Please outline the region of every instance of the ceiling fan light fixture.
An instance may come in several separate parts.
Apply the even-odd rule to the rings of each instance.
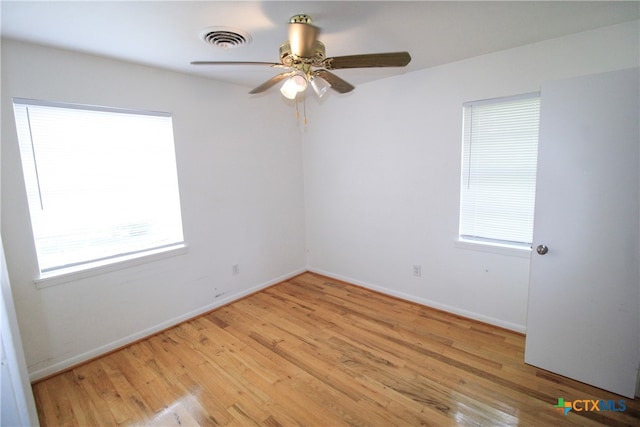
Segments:
[[[312,76],[309,80],[311,86],[318,97],[318,98],[322,98],[326,94],[328,90],[332,85],[324,79],[318,76]]]
[[[292,100],[296,97],[298,92],[297,91],[293,86],[289,84],[290,80],[289,78],[282,86],[280,90],[283,96],[287,98]]]
[[[301,74],[294,74],[285,81],[280,90],[283,96],[289,99],[295,99],[298,93],[302,92],[306,90],[308,84],[307,80],[305,76]]]
[[[304,75],[300,74],[294,74],[290,79],[297,92],[302,92],[306,89],[308,84],[307,80]]]

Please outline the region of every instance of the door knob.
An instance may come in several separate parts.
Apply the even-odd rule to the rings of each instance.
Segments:
[[[540,255],[545,255],[548,251],[548,247],[545,245],[538,245],[536,249],[537,253]]]

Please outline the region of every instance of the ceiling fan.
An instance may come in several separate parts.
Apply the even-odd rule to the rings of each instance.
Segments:
[[[289,22],[288,40],[280,46],[280,63],[241,61],[192,61],[191,65],[261,65],[284,69],[288,70],[269,79],[249,92],[253,94],[264,92],[281,81],[286,80],[281,89],[281,94],[290,99],[295,99],[298,93],[303,93],[310,84],[317,96],[322,97],[330,88],[340,93],[348,93],[355,87],[330,71],[332,70],[354,68],[393,67],[404,67],[412,60],[408,52],[397,52],[366,54],[331,57],[326,57],[324,44],[317,39],[321,29],[313,25],[310,15],[300,14],[292,17]]]

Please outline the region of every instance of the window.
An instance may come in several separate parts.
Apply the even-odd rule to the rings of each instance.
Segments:
[[[532,243],[540,101],[538,93],[513,97],[465,103],[463,107],[463,135],[460,224],[459,239],[501,245],[530,247]]]
[[[57,103],[14,98],[14,110],[31,220],[41,278],[113,263],[184,246],[171,117],[169,113],[124,110],[111,108]]]

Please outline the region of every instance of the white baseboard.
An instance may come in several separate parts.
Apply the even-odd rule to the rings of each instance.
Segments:
[[[161,331],[179,324],[246,296],[278,283],[289,279],[305,272],[307,268],[302,268],[242,291],[225,297],[192,311],[165,321],[154,326],[140,331],[78,355],[62,360],[45,367],[29,373],[29,380],[33,382],[81,364],[87,361],[123,347],[139,340],[152,336]]]
[[[336,274],[311,267],[307,267],[308,271],[312,272],[367,288],[378,292],[423,305],[482,322],[520,333],[526,333],[526,326],[505,321],[456,307],[401,292],[396,291],[392,289],[374,285],[352,278]]]

